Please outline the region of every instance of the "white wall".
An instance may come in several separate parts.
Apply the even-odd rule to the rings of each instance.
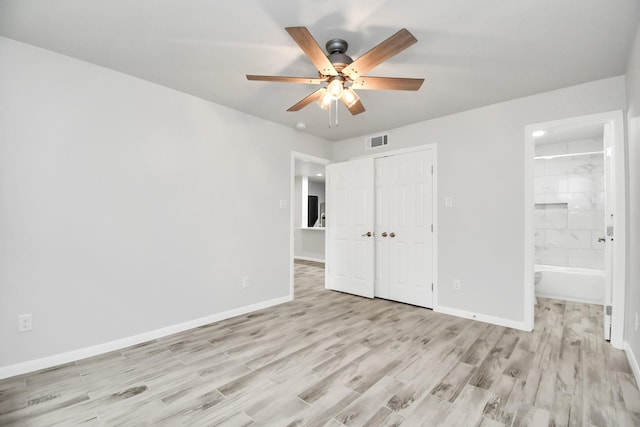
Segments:
[[[640,333],[636,327],[636,316],[640,316],[640,181],[640,24],[636,33],[635,40],[630,56],[626,74],[627,117],[629,181],[629,214],[628,218],[629,234],[629,271],[627,297],[627,304],[625,328],[625,348],[631,353],[634,360],[636,378],[640,382],[640,371],[637,366],[640,359]]]
[[[621,76],[558,90],[472,110],[391,130],[389,146],[380,150],[387,151],[431,143],[438,143],[438,279],[438,304],[444,307],[501,319],[511,322],[522,322],[524,311],[524,125],[608,111],[625,109],[625,78]],[[364,150],[363,137],[333,143],[334,160],[339,161],[371,153]],[[453,197],[453,208],[445,208],[443,199],[448,196]],[[454,279],[461,279],[461,289],[456,291],[451,288]]]
[[[297,228],[301,227],[302,221],[302,176],[294,176],[294,196],[292,201],[294,208],[294,227]]]
[[[218,105],[123,74],[0,37],[0,344],[0,368],[10,365],[127,337],[248,305],[289,295],[289,251],[290,209],[279,207],[279,199],[289,199],[291,150],[327,158],[331,156],[328,142]],[[16,331],[19,313],[33,313],[34,331],[20,334]],[[250,288],[241,289],[241,276],[250,276]]]

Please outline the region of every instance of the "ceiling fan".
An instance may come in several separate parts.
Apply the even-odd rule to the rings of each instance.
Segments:
[[[327,55],[323,51],[306,27],[287,27],[286,30],[309,58],[318,70],[318,78],[249,75],[245,76],[250,80],[311,84],[327,84],[290,107],[287,111],[298,111],[316,100],[321,107],[327,109],[331,105],[331,101],[340,100],[353,115],[363,113],[365,109],[354,89],[375,90],[401,90],[418,91],[425,79],[410,78],[375,77],[365,76],[368,71],[417,42],[416,38],[406,29],[402,29],[355,60],[346,54],[348,43],[342,39],[336,38],[330,40],[326,43]]]

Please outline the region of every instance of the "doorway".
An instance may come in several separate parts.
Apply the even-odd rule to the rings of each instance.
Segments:
[[[290,198],[291,202],[290,237],[290,293],[293,300],[295,293],[295,263],[307,263],[312,266],[325,264],[325,232],[324,223],[326,206],[325,189],[325,167],[331,162],[326,159],[297,152],[291,152],[291,181]]]
[[[535,296],[603,305],[603,335],[617,348],[622,348],[622,330],[624,318],[625,264],[625,199],[623,127],[622,112],[617,111],[525,126],[525,180],[525,323],[533,330]]]

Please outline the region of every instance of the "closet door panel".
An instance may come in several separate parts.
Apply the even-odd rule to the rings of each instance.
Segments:
[[[328,165],[327,170],[326,242],[327,260],[325,276],[327,288],[372,298],[374,294],[374,241],[373,237],[374,191],[373,159],[366,159]]]
[[[394,163],[390,168],[393,172],[389,178],[390,191],[394,202],[390,204],[389,223],[388,229],[395,236],[388,239],[390,255],[389,276],[389,299],[426,307],[432,307],[432,293],[431,288],[433,267],[432,260],[432,234],[431,227],[432,221],[433,197],[431,168],[432,163],[430,150],[391,157]]]
[[[391,201],[389,197],[389,189],[386,185],[387,176],[389,172],[388,168],[389,164],[388,158],[375,159],[375,209],[374,216],[375,228],[374,232],[375,244],[375,272],[374,291],[376,297],[389,299],[389,264],[388,239],[381,234],[388,228],[389,205]]]

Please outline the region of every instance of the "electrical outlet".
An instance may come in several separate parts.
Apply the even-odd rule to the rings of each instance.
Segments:
[[[456,290],[460,290],[461,288],[461,281],[459,279],[455,279],[453,282],[453,289]]]
[[[26,314],[22,314],[18,316],[19,320],[18,329],[19,332],[24,332],[31,331],[33,328],[32,315],[33,314],[30,313]]]
[[[248,288],[249,286],[249,278],[248,276],[244,276],[243,278],[242,276],[242,288]]]
[[[638,332],[639,326],[639,316],[637,312],[635,314],[635,332]]]
[[[446,198],[445,196],[445,207],[449,208],[453,207],[453,198],[451,196],[447,196]]]

